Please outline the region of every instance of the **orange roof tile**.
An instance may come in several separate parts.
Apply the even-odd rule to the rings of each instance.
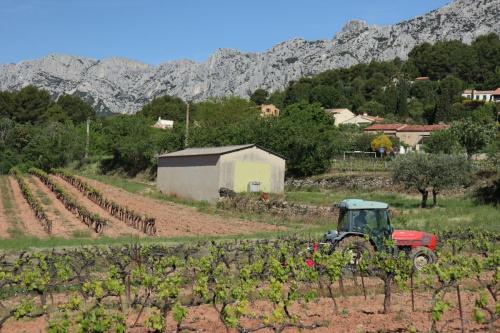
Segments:
[[[365,131],[397,131],[397,130],[406,126],[408,126],[404,124],[373,124],[375,125],[368,126],[368,127],[363,130]]]
[[[405,132],[429,132],[446,129],[450,127],[449,125],[435,124],[437,125],[408,125],[398,131]]]

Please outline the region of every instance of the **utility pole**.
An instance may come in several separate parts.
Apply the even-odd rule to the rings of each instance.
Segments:
[[[190,103],[188,100],[187,104],[186,113],[186,124],[185,133],[184,148],[186,148],[188,147],[189,133],[189,123],[190,107]]]
[[[89,141],[90,133],[90,118],[87,118],[86,125],[86,142],[85,151],[85,155],[84,159],[87,160],[88,160]]]

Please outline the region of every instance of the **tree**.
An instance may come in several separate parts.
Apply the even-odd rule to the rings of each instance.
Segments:
[[[440,154],[454,154],[459,153],[464,151],[464,148],[460,144],[457,138],[451,130],[448,129],[444,130],[436,131],[431,133],[430,137],[426,138],[424,145],[425,151],[429,153]]]
[[[407,97],[408,99],[408,82],[403,78],[399,79],[396,85],[396,89],[397,93],[396,98],[396,114],[400,117],[406,117],[408,114]]]
[[[12,117],[13,114],[15,109],[15,98],[13,93],[6,91],[0,91],[0,116],[5,117]]]
[[[345,107],[349,104],[347,100],[335,87],[323,85],[318,85],[312,89],[311,94],[311,101],[320,103],[324,108],[332,108]]]
[[[107,126],[103,128],[105,145],[106,152],[113,157],[109,160],[103,161],[103,166],[105,169],[118,168],[122,169],[131,175],[133,175],[152,166],[154,157],[157,151],[154,134],[156,130],[150,126],[148,120],[141,116],[120,115],[112,119]]]
[[[414,153],[401,156],[396,160],[393,172],[393,180],[398,183],[403,183],[407,189],[415,189],[419,191],[422,196],[421,205],[419,205],[423,208],[427,207],[427,202],[429,191],[432,191],[433,197],[433,204],[437,205],[437,194],[443,190],[456,187],[467,184],[470,174],[471,167],[469,162],[463,157],[459,155],[431,154],[424,154]]]
[[[64,166],[69,162],[82,159],[84,151],[84,141],[83,133],[79,133],[71,123],[63,124],[55,122],[51,122],[44,125],[43,127],[39,126],[32,128],[32,137],[25,147],[21,151],[24,158],[24,164],[28,166],[34,166],[48,171],[52,168]]]
[[[76,124],[84,122],[88,119],[94,119],[96,114],[95,110],[91,106],[85,102],[79,97],[75,95],[68,95],[66,94],[59,97],[57,101],[57,105],[61,108],[62,112],[67,115],[68,118],[72,120],[74,124]]]
[[[266,90],[262,89],[256,89],[250,96],[250,100],[256,104],[257,105],[267,104],[268,102],[269,93]]]
[[[435,123],[448,121],[452,118],[453,112],[452,107],[454,102],[460,101],[461,92],[463,91],[463,82],[459,79],[453,76],[447,76],[446,78],[440,81],[439,86],[438,101],[437,99],[436,109],[433,121]]]
[[[477,153],[487,146],[491,141],[495,139],[496,133],[495,123],[484,124],[478,123],[471,119],[463,119],[465,120],[453,123],[451,131],[458,141],[465,149],[469,158],[471,158],[473,154]]]
[[[468,185],[470,181],[471,171],[471,165],[464,155],[456,155],[438,154],[436,155],[431,155],[430,161],[429,173],[430,185],[432,188],[433,202],[433,206],[437,206],[437,195],[443,190],[456,188],[460,186]]]
[[[385,151],[385,155],[386,154],[391,151],[392,151],[393,144],[391,140],[387,135],[383,134],[381,134],[372,140],[371,145],[371,147],[373,151],[379,152],[382,147]]]
[[[368,101],[370,102],[366,102],[357,110],[361,114],[365,114],[365,113],[372,116],[383,116],[385,112],[385,106],[382,104],[376,101]]]
[[[32,85],[29,85],[18,92],[15,96],[15,101],[16,107],[15,111],[13,115],[14,120],[21,123],[37,123],[50,105],[51,103],[50,96],[48,92],[44,90],[40,90]]]
[[[187,105],[181,98],[166,95],[164,96],[155,98],[149,103],[144,106],[138,113],[138,115],[142,115],[151,121],[159,118],[160,117],[164,119],[172,120],[175,122],[183,122],[185,118],[186,111]]]

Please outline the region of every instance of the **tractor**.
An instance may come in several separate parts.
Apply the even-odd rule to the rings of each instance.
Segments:
[[[346,199],[336,205],[340,212],[338,222],[337,230],[331,230],[325,234],[322,243],[327,243],[332,250],[345,251],[352,251],[354,264],[358,262],[362,259],[363,255],[370,255],[377,251],[384,249],[385,241],[391,237],[396,246],[395,251],[404,251],[412,258],[415,269],[420,270],[425,266],[436,261],[436,256],[434,252],[437,244],[437,238],[435,235],[419,231],[394,230],[390,223],[389,204],[380,202],[368,201],[358,199]]]

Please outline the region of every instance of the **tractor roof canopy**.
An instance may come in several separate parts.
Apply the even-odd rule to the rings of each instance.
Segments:
[[[346,199],[342,201],[341,201],[338,206],[341,209],[356,210],[367,209],[387,209],[389,205],[386,203],[371,201],[367,201],[360,199]]]

